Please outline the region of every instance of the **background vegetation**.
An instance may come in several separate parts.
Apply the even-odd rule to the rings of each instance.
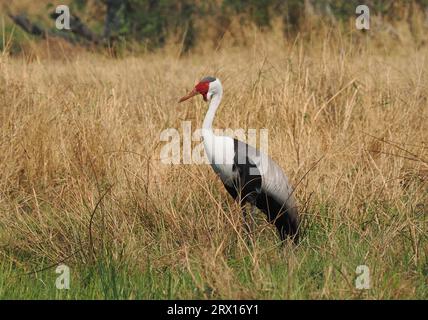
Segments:
[[[89,298],[93,299],[234,298],[300,299],[308,298],[387,299],[428,298],[428,106],[427,21],[424,2],[367,2],[373,8],[370,31],[356,31],[353,2],[317,1],[219,1],[215,2],[129,1],[117,28],[99,44],[89,45],[77,39],[76,43],[54,34],[44,38],[23,32],[5,13],[25,13],[32,21],[54,32],[45,1],[2,1],[0,72],[0,298]],[[303,219],[301,243],[296,247],[288,243],[281,247],[274,229],[258,214],[256,231],[251,241],[242,233],[240,209],[227,195],[209,166],[189,165],[168,166],[161,163],[159,134],[166,128],[181,128],[182,120],[190,120],[194,129],[200,126],[207,107],[200,98],[181,106],[175,101],[190,89],[196,79],[209,74],[221,78],[226,92],[214,125],[220,128],[269,128],[269,153],[292,178]],[[105,4],[97,1],[69,2],[85,24],[99,36],[105,32]],[[55,288],[55,266],[62,261],[71,267],[71,289],[62,291]],[[355,289],[356,266],[365,264],[371,269],[371,290]]]
[[[192,49],[209,44],[213,48],[217,48],[225,37],[238,46],[246,44],[245,30],[253,26],[266,33],[270,32],[274,26],[278,25],[286,38],[293,39],[297,34],[304,35],[316,34],[320,27],[327,24],[331,26],[353,28],[356,16],[355,9],[361,3],[357,0],[340,1],[330,0],[219,0],[212,1],[182,0],[72,0],[60,2],[69,5],[72,14],[76,19],[72,19],[72,32],[54,29],[56,15],[54,10],[58,4],[51,0],[27,1],[1,0],[0,8],[4,13],[3,19],[8,15],[26,17],[36,30],[32,30],[35,36],[24,35],[22,29],[14,29],[9,18],[2,22],[4,37],[11,40],[9,52],[16,53],[29,48],[29,39],[37,39],[46,33],[55,40],[61,39],[76,45],[88,46],[88,39],[91,44],[110,48],[114,54],[122,53],[130,50],[134,52],[164,48],[170,43],[179,44],[182,54]],[[376,28],[385,30],[395,37],[400,33],[396,29],[396,22],[405,21],[411,30],[411,36],[418,41],[423,32],[419,23],[423,22],[426,28],[428,13],[428,0],[404,0],[399,2],[390,0],[368,0],[363,3],[370,7]],[[82,33],[82,25],[90,35]]]

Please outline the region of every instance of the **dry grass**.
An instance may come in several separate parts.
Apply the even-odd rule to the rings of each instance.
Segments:
[[[70,257],[66,262],[75,270],[83,270],[105,260],[127,276],[143,274],[152,282],[142,294],[138,287],[117,297],[134,298],[139,291],[144,297],[219,298],[428,298],[428,253],[427,238],[428,190],[427,180],[428,158],[428,47],[383,45],[366,38],[344,37],[333,31],[310,41],[285,42],[275,35],[266,36],[253,32],[254,45],[243,48],[225,48],[214,52],[179,58],[176,53],[161,53],[115,60],[93,54],[83,54],[59,60],[41,59],[27,62],[2,56],[0,61],[0,239],[3,269],[11,264],[18,270],[31,271]],[[299,247],[278,247],[275,231],[259,217],[255,246],[248,246],[241,230],[240,210],[228,197],[210,167],[198,165],[163,165],[159,160],[161,131],[167,128],[181,128],[181,120],[191,120],[194,130],[201,125],[207,107],[199,98],[183,106],[175,102],[200,76],[217,75],[223,82],[225,96],[214,123],[217,128],[269,128],[269,153],[284,169],[294,183],[304,218],[302,229],[304,236]],[[372,275],[372,289],[361,292],[354,288],[355,267],[364,264],[369,265]],[[86,281],[83,276],[74,274],[76,286]],[[111,296],[95,292],[92,297]],[[304,177],[319,159],[319,163]]]

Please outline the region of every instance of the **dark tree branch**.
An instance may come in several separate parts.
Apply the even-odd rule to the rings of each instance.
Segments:
[[[75,45],[76,40],[68,34],[64,33],[55,32],[51,32],[30,21],[25,14],[14,15],[8,12],[8,16],[13,20],[15,24],[22,28],[23,30],[29,34],[40,37],[44,39],[48,37],[58,37],[63,39]]]
[[[68,32],[57,30],[49,31],[51,30],[46,30],[40,26],[36,24],[31,22],[25,14],[14,15],[8,12],[8,16],[12,19],[14,23],[20,27],[26,32],[32,35],[42,37],[44,40],[47,36],[52,37],[58,37],[63,39],[71,43],[75,44],[78,39],[82,39],[90,43],[95,44],[99,44],[101,40],[98,36],[94,33],[81,21],[79,17],[72,15],[70,18],[70,30],[73,34],[78,36],[77,40],[75,37],[74,37]],[[49,16],[53,19],[55,19],[60,15],[54,12]]]
[[[13,15],[9,13],[9,17],[19,26],[25,31],[30,34],[43,37],[44,39],[46,36],[46,31],[39,26],[30,22],[30,21],[25,14]]]

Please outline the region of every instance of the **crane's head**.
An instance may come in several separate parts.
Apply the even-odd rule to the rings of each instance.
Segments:
[[[222,86],[220,80],[214,77],[208,76],[203,78],[200,82],[196,84],[192,91],[191,91],[186,95],[182,97],[179,101],[179,103],[189,99],[198,94],[198,93],[202,95],[204,101],[208,101],[209,100],[216,94],[221,94],[222,92]]]

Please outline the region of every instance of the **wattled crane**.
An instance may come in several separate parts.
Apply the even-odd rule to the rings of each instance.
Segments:
[[[227,136],[219,136],[214,134],[212,127],[213,119],[222,99],[223,89],[220,80],[213,77],[205,77],[185,96],[181,98],[179,102],[187,100],[198,94],[202,95],[204,101],[209,102],[209,107],[203,122],[202,134],[205,151],[211,166],[220,178],[229,194],[236,200],[240,202],[246,219],[245,203],[249,203],[265,213],[269,222],[273,223],[277,228],[281,240],[285,240],[287,236],[293,239],[296,244],[298,240],[299,218],[296,203],[293,193],[293,189],[290,185],[287,177],[277,163],[264,153],[245,143]]]

